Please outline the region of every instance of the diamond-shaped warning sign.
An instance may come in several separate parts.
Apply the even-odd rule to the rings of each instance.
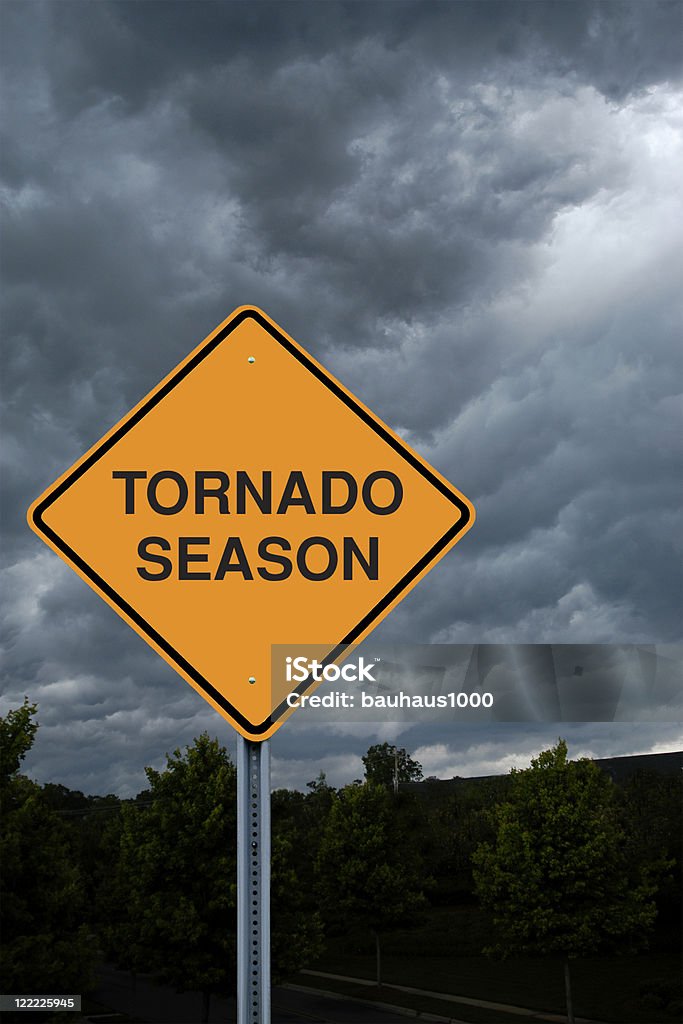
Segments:
[[[468,529],[474,520],[473,506],[259,309],[240,307],[105,436],[37,500],[29,511],[29,524],[60,555],[225,718],[248,739],[266,739],[289,713],[282,684],[271,679],[271,644],[335,642],[330,659],[368,634]]]

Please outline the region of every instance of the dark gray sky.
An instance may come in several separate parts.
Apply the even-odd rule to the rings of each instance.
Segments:
[[[681,184],[681,5],[677,3],[402,3],[46,3],[5,0],[0,9],[3,83],[2,398],[3,710],[28,697],[39,702],[42,727],[27,767],[34,776],[91,792],[135,793],[144,784],[142,769],[205,728],[232,744],[230,728],[26,527],[26,507],[238,304],[260,305],[475,503],[477,525],[383,624],[380,638],[426,643],[673,643],[681,641]],[[429,774],[476,774],[520,762],[558,737],[552,724],[422,727],[401,734],[401,742],[418,750]],[[324,767],[337,784],[361,774],[359,755],[382,733],[331,733],[296,716],[273,740],[275,784],[302,784]],[[604,755],[680,747],[679,724],[563,724],[572,752]]]

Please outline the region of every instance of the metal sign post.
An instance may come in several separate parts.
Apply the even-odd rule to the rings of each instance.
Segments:
[[[310,639],[330,638],[327,662],[343,660],[347,646],[361,641],[474,524],[474,506],[259,308],[240,306],[32,504],[27,516],[31,528],[59,555],[238,732],[238,1024],[270,1024],[270,808],[268,739],[291,714],[290,682],[273,671],[271,638],[299,636],[303,621]],[[239,516],[237,535],[229,536],[225,516]],[[323,681],[314,673],[306,682],[308,692]]]
[[[270,868],[271,846],[270,785],[270,756],[269,741],[253,742],[238,735],[237,740],[237,1024],[270,1024],[271,1017],[270,998]]]

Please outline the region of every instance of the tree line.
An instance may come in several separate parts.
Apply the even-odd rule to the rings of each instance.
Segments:
[[[323,772],[302,792],[280,789],[272,793],[272,968],[274,980],[282,980],[316,961],[330,938],[358,928],[374,937],[377,985],[382,981],[382,939],[395,929],[418,924],[431,907],[479,906],[488,914],[491,955],[543,954],[563,959],[569,1021],[573,1017],[570,963],[577,956],[645,947],[659,928],[669,936],[674,933],[681,905],[680,780],[642,773],[619,788],[589,760],[568,761],[566,742],[533,758],[530,768],[502,777],[462,782],[443,795],[437,787],[400,787],[422,779],[421,766],[406,751],[386,743],[371,746],[363,758],[364,778],[338,790],[329,785]],[[169,754],[163,771],[146,768],[147,788],[134,799],[86,796],[55,783],[38,785],[20,772],[36,733],[36,706],[27,702],[0,719],[1,919],[0,965],[4,992],[66,990],[88,992],[102,959],[134,972],[152,973],[178,990],[203,991],[206,1018],[211,994],[234,992],[236,949],[236,769],[226,749],[204,732],[187,749]]]

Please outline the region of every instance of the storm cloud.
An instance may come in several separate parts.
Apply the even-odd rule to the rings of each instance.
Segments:
[[[203,3],[6,3],[0,9],[4,101],[2,118],[3,708],[37,699],[42,726],[29,769],[84,790],[132,792],[144,783],[140,768],[202,730],[231,734],[199,697],[28,531],[27,506],[239,304],[257,303],[474,502],[477,525],[380,627],[378,638],[418,643],[676,643],[681,641],[681,166],[683,158],[679,3]],[[294,719],[273,743],[279,777],[302,784],[328,762],[335,783],[360,775],[359,754],[374,737],[322,736]],[[411,735],[432,773],[504,762],[511,734],[500,722],[485,741],[451,729]],[[617,724],[578,727],[578,748],[599,755],[654,749],[655,727]],[[512,745],[525,757],[541,734],[537,723],[530,743]],[[299,728],[311,737],[301,765]]]

